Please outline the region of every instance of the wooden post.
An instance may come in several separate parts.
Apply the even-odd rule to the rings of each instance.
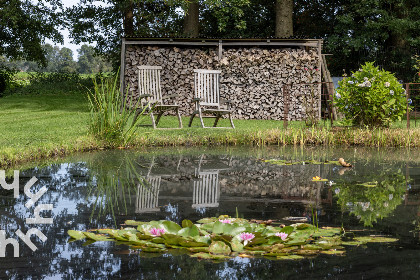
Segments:
[[[290,96],[289,89],[289,85],[285,84],[284,86],[283,84],[283,101],[284,105],[283,120],[284,120],[283,127],[285,129],[287,129],[288,124],[289,106],[289,94]]]
[[[318,69],[320,72],[321,77],[322,75],[322,72],[321,74],[322,68],[322,40],[318,40],[318,54],[319,58],[318,65]],[[322,84],[320,83],[318,85],[319,98],[318,101],[318,117],[320,121],[321,119],[321,107],[322,89]],[[323,82],[322,81],[322,76],[321,78],[320,82]]]
[[[218,47],[218,56],[219,62],[222,58],[223,47],[222,44],[222,40],[219,40]]]
[[[122,38],[121,51],[120,77],[120,90],[122,94],[124,94],[125,82],[124,84],[125,68],[125,57],[126,45],[125,38]]]
[[[407,118],[407,129],[410,129],[410,117],[409,106],[408,102],[409,96],[409,83],[407,83],[406,86],[406,92],[407,108],[407,114],[406,112]]]
[[[334,88],[333,82],[328,82],[328,86],[330,90],[328,90],[328,95],[330,103],[330,114],[331,128],[333,127],[334,115],[334,108],[333,104],[334,100],[333,96]]]

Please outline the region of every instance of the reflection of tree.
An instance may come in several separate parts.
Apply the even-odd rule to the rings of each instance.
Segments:
[[[130,154],[126,153],[117,157],[112,153],[100,153],[86,162],[91,179],[88,196],[95,197],[92,204],[93,208],[91,219],[95,215],[100,216],[105,216],[111,214],[115,221],[115,215],[123,214],[127,215],[129,212],[127,206],[134,203],[131,198],[137,191],[137,186],[140,185],[146,188],[149,186],[140,172],[141,165]],[[127,202],[126,198],[131,199]]]
[[[352,181],[338,182],[335,190],[335,194],[338,199],[338,203],[342,208],[344,210],[348,210],[362,221],[363,221],[365,226],[372,226],[378,219],[382,219],[388,216],[394,211],[396,207],[402,203],[404,195],[406,191],[406,178],[402,172],[399,170],[393,173],[385,171],[378,174],[358,178]],[[361,179],[365,179],[365,181],[361,181]]]

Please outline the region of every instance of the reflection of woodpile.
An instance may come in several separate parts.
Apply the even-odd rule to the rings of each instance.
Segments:
[[[332,171],[333,165],[294,165],[280,166],[257,160],[235,158],[227,160],[216,157],[208,157],[205,164],[215,169],[217,166],[222,167],[218,173],[218,178],[217,195],[223,197],[229,196],[234,197],[265,198],[271,198],[294,201],[318,202],[331,202],[331,194],[325,182],[311,182],[312,176],[320,176],[324,178],[328,178],[328,174]],[[178,170],[178,174],[174,173],[171,175],[162,176],[161,193],[186,196],[193,191],[193,204],[201,204],[210,203],[208,197],[206,201],[198,197],[206,194],[209,198],[212,188],[210,186],[210,180],[205,180],[195,171],[198,165],[199,159],[195,158],[184,158],[180,161],[179,158],[165,158],[165,160],[159,160],[160,170]],[[230,168],[226,168],[229,164]]]

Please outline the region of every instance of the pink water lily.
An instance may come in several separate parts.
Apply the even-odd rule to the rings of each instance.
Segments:
[[[244,241],[244,245],[248,245],[246,244],[253,239],[254,237],[255,239],[255,235],[251,233],[244,232],[239,235],[239,238]]]
[[[285,241],[288,236],[288,234],[283,232],[277,232],[275,235],[279,237],[284,241]]]
[[[230,224],[233,222],[229,219],[219,219],[219,222],[224,223]]]
[[[164,229],[152,228],[151,230],[150,228],[150,233],[151,235],[157,237],[155,236],[160,236],[165,233],[165,230]]]

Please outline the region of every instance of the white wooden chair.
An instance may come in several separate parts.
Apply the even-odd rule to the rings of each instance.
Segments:
[[[204,161],[204,155],[201,155],[199,162],[198,168],[195,169],[195,176],[199,179],[193,183],[193,203],[192,208],[213,208],[219,206],[220,193],[219,178],[219,169],[203,169],[202,165]]]
[[[162,68],[161,66],[153,66],[144,65],[138,66],[139,74],[139,78],[138,83],[140,98],[141,102],[140,103],[143,108],[138,108],[137,111],[136,118],[141,114],[150,114],[153,128],[157,128],[157,126],[162,116],[166,111],[173,110],[175,111],[178,117],[179,124],[179,128],[182,128],[182,122],[181,117],[179,111],[179,107],[174,99],[172,104],[164,104],[164,100],[176,97],[179,95],[175,94],[166,96],[162,96],[161,89],[160,79],[160,75]],[[154,114],[157,113],[157,117],[155,120]],[[143,111],[144,107],[147,109]]]
[[[216,118],[213,127],[217,127],[217,123],[222,116],[227,114],[230,120],[231,128],[235,128],[232,118],[232,114],[231,101],[227,100],[222,100],[220,97],[220,77],[221,71],[216,70],[196,69],[194,72],[194,89],[195,97],[193,100],[195,103],[195,109],[190,118],[189,127],[191,127],[194,117],[198,114],[202,128],[205,128],[203,118]],[[225,107],[221,104],[228,104]]]
[[[153,157],[148,170],[147,174],[143,183],[137,185],[137,189],[136,198],[136,208],[135,213],[142,213],[159,212],[160,208],[158,204],[159,195],[159,191],[161,183],[161,176],[157,175],[152,175],[152,170],[155,164],[155,158]]]

